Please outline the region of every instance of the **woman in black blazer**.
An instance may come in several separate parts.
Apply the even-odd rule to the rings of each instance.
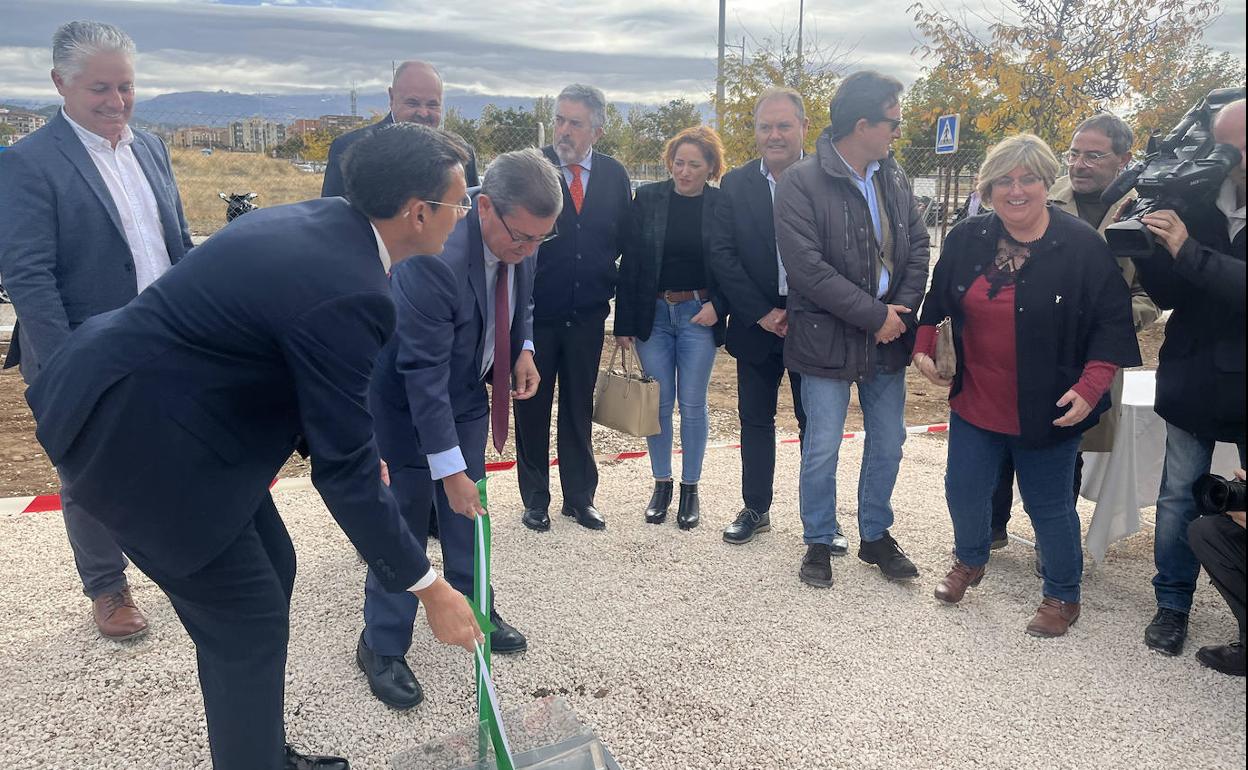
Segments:
[[[723,344],[725,307],[709,267],[709,246],[714,207],[719,190],[706,183],[718,179],[724,167],[722,142],[714,129],[703,126],[685,129],[667,142],[664,155],[672,179],[645,185],[637,189],[631,211],[628,235],[622,255],[616,299],[614,333],[620,346],[635,346],[644,371],[660,383],[660,433],[647,439],[655,487],[644,517],[648,523],[660,524],[665,520],[673,494],[672,459],[672,415],[674,403],[679,402],[681,420],[682,476],[677,522],[683,530],[697,526],[700,516],[697,488],[708,435],[707,391],[717,348]]]

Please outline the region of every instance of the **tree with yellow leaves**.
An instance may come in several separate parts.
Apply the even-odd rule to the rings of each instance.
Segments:
[[[1129,104],[1166,76],[1166,68],[1198,42],[1200,35],[1220,10],[1219,0],[1003,0],[998,10],[953,15],[935,0],[920,0],[910,7],[919,33],[927,40],[916,50],[969,92],[992,96],[992,107],[976,117],[975,127],[991,137],[1029,130],[1056,146],[1063,146],[1080,120],[1096,110]]]

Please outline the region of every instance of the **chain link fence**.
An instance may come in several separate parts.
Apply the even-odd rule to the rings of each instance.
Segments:
[[[976,148],[961,148],[956,153],[937,155],[932,147],[918,147],[911,146],[902,149],[896,158],[911,181],[914,194],[929,230],[933,249],[939,248],[949,228],[959,219],[966,215],[966,204],[974,190],[977,171],[987,150]]]

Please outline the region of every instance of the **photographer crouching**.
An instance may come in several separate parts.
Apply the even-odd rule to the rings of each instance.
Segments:
[[[1241,467],[1245,462],[1245,105],[1242,88],[1235,99],[1216,109],[1215,92],[1192,111],[1161,145],[1162,152],[1147,159],[1137,189],[1144,200],[1148,183],[1167,193],[1133,216],[1138,233],[1151,243],[1151,253],[1132,252],[1140,282],[1161,309],[1172,309],[1159,357],[1155,410],[1166,421],[1167,435],[1164,466],[1157,506],[1154,585],[1158,610],[1145,631],[1145,645],[1166,655],[1180,655],[1187,637],[1188,619],[1200,566],[1189,542],[1188,527],[1200,514],[1192,489],[1195,482],[1209,472],[1215,441],[1232,442],[1238,446]],[[1198,195],[1199,187],[1190,184],[1186,197],[1168,189],[1178,179],[1203,181],[1208,194]],[[1238,532],[1242,575],[1243,528]],[[1243,672],[1243,648],[1239,648],[1239,672]],[[1213,536],[1204,523],[1195,531]],[[1150,165],[1167,173],[1150,173]]]
[[[1193,490],[1202,515],[1188,526],[1188,541],[1193,552],[1230,608],[1238,623],[1239,638],[1229,644],[1201,647],[1196,654],[1197,660],[1207,667],[1228,675],[1245,676],[1245,599],[1248,592],[1248,576],[1245,569],[1246,549],[1245,518],[1245,475],[1243,469],[1236,472],[1236,480],[1230,481],[1214,476],[1203,476]]]

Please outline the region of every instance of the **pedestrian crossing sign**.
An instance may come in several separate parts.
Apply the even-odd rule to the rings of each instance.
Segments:
[[[940,116],[937,121],[935,154],[952,154],[957,152],[959,136],[960,122],[958,114]]]

